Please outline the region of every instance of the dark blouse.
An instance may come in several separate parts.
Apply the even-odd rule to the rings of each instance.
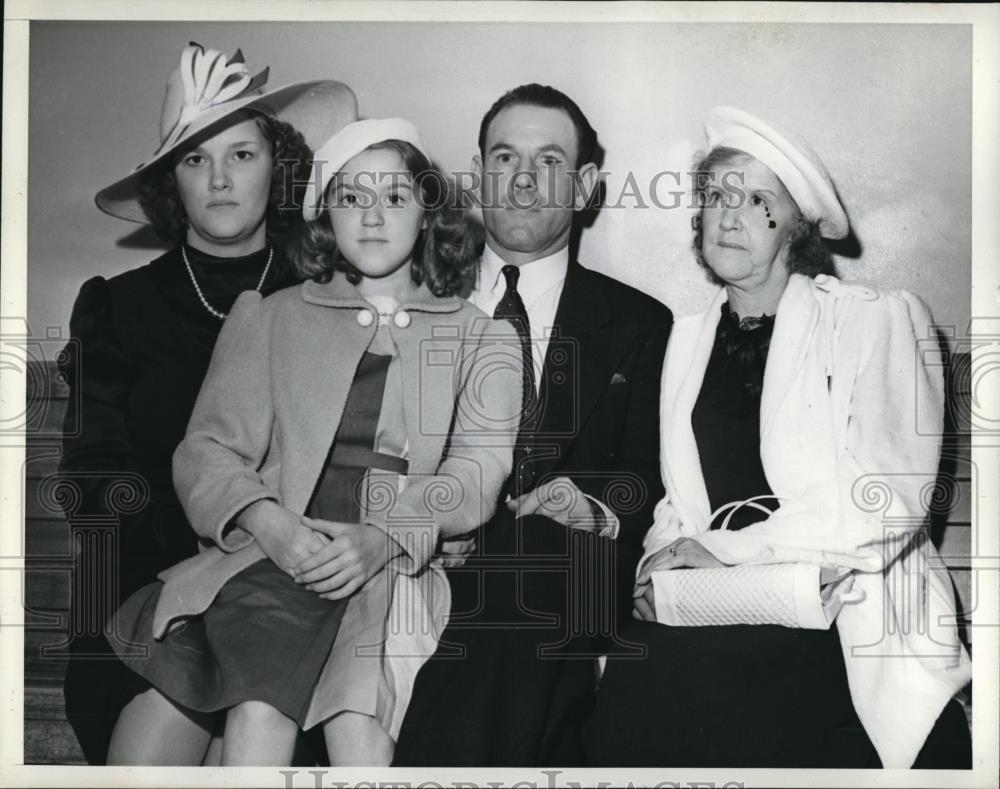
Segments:
[[[182,512],[172,486],[172,454],[183,436],[223,321],[209,313],[198,298],[177,246],[151,263],[109,279],[95,277],[83,284],[70,320],[71,341],[60,367],[69,382],[71,403],[79,405],[80,417],[76,430],[68,421],[60,472],[80,487],[81,498],[67,514],[73,527],[86,525],[86,515],[117,518],[116,564],[120,575],[119,599],[154,579],[157,573],[196,552],[196,539]],[[187,247],[188,258],[204,295],[215,309],[228,313],[240,292],[257,287],[266,264],[267,250],[239,258],[216,258]],[[277,253],[261,291],[266,294],[295,282]],[[125,499],[108,495],[115,485],[133,486],[138,476],[148,488],[148,499],[124,506]]]
[[[760,455],[760,407],[764,373],[774,322],[774,316],[740,319],[725,302],[700,393],[692,413],[692,425],[698,448],[701,466],[712,511],[730,502],[772,493],[764,473]],[[765,513],[750,507],[742,507],[730,519],[728,528],[734,530],[764,519]],[[727,515],[723,512],[712,521],[711,529],[719,528]],[[778,506],[772,498],[758,502],[772,511]]]

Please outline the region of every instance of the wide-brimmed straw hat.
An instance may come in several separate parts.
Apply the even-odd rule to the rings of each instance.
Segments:
[[[732,107],[720,106],[711,110],[706,117],[705,129],[710,149],[722,147],[731,148],[749,154],[771,169],[782,182],[806,219],[817,222],[822,236],[831,239],[842,239],[849,233],[849,222],[832,182],[822,161],[809,144],[798,135],[765,122],[749,113]]]
[[[160,124],[160,144],[148,160],[138,165],[130,174],[98,192],[95,199],[99,208],[108,214],[136,222],[148,222],[138,202],[138,186],[143,175],[193,138],[221,125],[239,110],[256,111],[289,123],[302,133],[312,151],[340,129],[357,118],[357,101],[351,89],[341,82],[326,80],[299,82],[269,91],[263,89],[269,74],[269,67],[252,77],[240,49],[229,59],[222,52],[191,42],[182,52],[180,66],[168,77]]]
[[[306,221],[312,221],[321,213],[324,193],[330,180],[349,160],[372,145],[390,140],[399,140],[411,144],[426,157],[430,158],[416,128],[412,122],[402,118],[363,119],[346,125],[314,152],[312,173],[303,200],[303,216]]]

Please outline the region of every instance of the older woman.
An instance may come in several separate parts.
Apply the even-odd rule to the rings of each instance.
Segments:
[[[241,291],[256,289],[266,295],[296,280],[281,251],[281,236],[301,210],[292,188],[303,188],[311,167],[310,143],[316,146],[357,115],[354,96],[344,84],[329,81],[301,83],[265,93],[268,69],[252,77],[239,51],[232,58],[193,43],[182,52],[180,67],[169,76],[160,122],[160,145],[147,162],[96,195],[97,206],[110,215],[148,224],[173,248],[149,264],[108,279],[97,276],[83,284],[69,324],[80,355],[68,355],[63,366],[75,401],[82,405],[78,420],[67,426],[60,475],[80,490],[70,517],[78,549],[71,656],[65,686],[67,714],[89,763],[105,762],[111,731],[123,705],[140,689],[135,676],[112,656],[104,626],[120,600],[154,579],[159,572],[196,552],[196,538],[181,509],[172,485],[171,456],[183,435],[224,318]],[[111,545],[87,533],[88,515],[118,520]]]
[[[717,107],[706,121],[710,152],[696,169],[705,175],[697,187],[702,207],[695,223],[695,253],[721,288],[707,311],[676,322],[665,361],[661,402],[662,468],[668,496],[658,505],[635,583],[635,621],[622,633],[633,652],[610,656],[588,732],[589,758],[592,764],[835,767],[960,766],[969,759],[968,729],[953,695],[970,680],[969,658],[957,638],[952,590],[924,530],[926,507],[922,489],[937,471],[940,438],[918,434],[917,425],[941,424],[943,403],[941,376],[923,365],[916,343],[931,319],[916,296],[837,281],[822,239],[846,237],[849,223],[824,166],[806,143],[742,111]],[[877,507],[864,494],[874,486],[883,494]],[[644,659],[637,659],[634,644],[644,646]]]

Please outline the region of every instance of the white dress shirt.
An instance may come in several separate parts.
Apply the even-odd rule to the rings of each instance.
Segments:
[[[555,322],[555,317],[569,266],[569,249],[567,245],[551,255],[520,265],[517,291],[523,302],[528,316],[536,393],[540,388],[545,357]],[[508,264],[487,243],[482,256],[475,286],[468,300],[492,317],[508,286],[501,270]],[[617,539],[620,524],[616,515],[601,501],[584,493],[604,513],[604,525],[600,535]]]
[[[551,255],[520,266],[517,290],[526,308],[532,342],[531,348],[536,392],[540,386],[542,369],[569,263],[569,251],[567,246]],[[506,291],[506,282],[501,270],[508,264],[487,245],[482,257],[475,287],[469,298],[470,302],[491,316]]]

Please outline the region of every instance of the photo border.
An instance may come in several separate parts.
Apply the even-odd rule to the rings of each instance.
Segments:
[[[231,21],[235,9],[245,22],[314,21],[404,21],[551,22],[571,18],[573,22],[667,22],[812,23],[869,22],[899,24],[960,23],[973,25],[972,307],[969,333],[998,333],[1000,225],[996,185],[1000,180],[1000,87],[1000,7],[963,5],[752,3],[628,3],[624,4],[397,2],[372,3],[216,0],[142,4],[111,1],[8,0],[4,8],[2,255],[0,316],[7,318],[26,315],[28,88],[29,20]],[[522,780],[543,787],[611,781],[613,785],[721,786],[741,784],[747,786],[996,786],[998,767],[998,665],[1000,577],[1000,538],[997,489],[980,492],[976,540],[988,571],[979,573],[979,595],[987,604],[974,611],[976,701],[973,707],[974,766],[971,771],[668,769],[463,769],[370,768],[328,771],[321,785],[375,786],[408,781],[410,785],[508,785]],[[0,786],[287,786],[284,772],[296,771],[292,786],[314,786],[308,768],[119,768],[23,765],[23,628],[0,626],[0,699]],[[12,621],[22,600],[24,562],[16,563],[23,546],[23,448],[2,447],[0,458],[0,622]],[[972,457],[982,480],[1000,480],[996,435],[972,435]],[[9,410],[24,406],[24,379],[6,372],[0,378],[0,396]],[[980,393],[985,413],[998,414],[997,372]]]

